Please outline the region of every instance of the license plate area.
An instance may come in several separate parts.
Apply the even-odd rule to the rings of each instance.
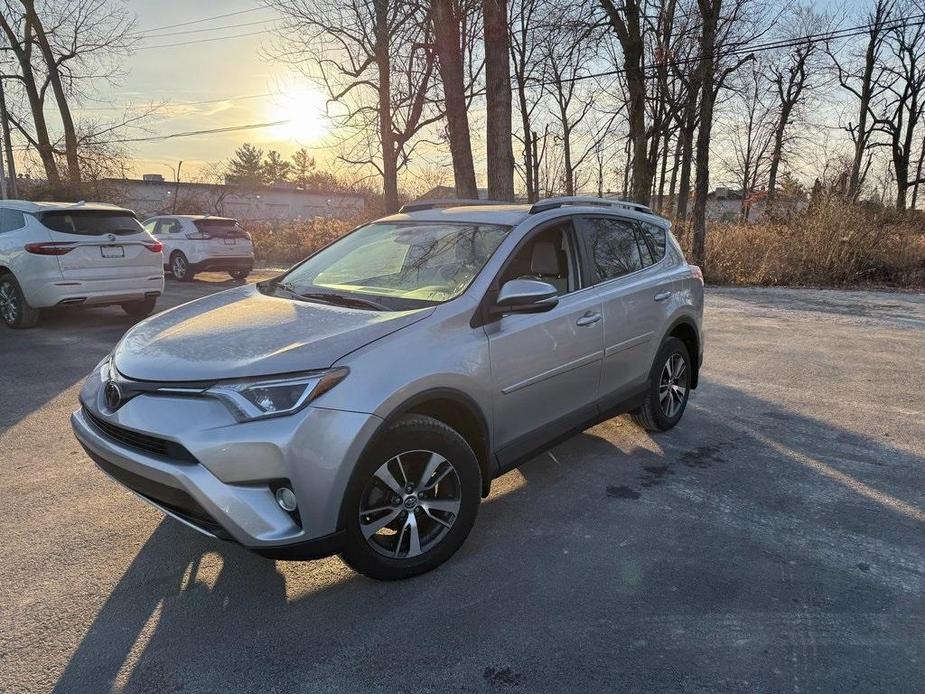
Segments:
[[[125,251],[123,246],[119,245],[104,245],[100,247],[102,258],[121,258],[125,257]]]
[[[229,246],[233,246],[236,245],[236,240],[233,238],[225,238],[224,240],[224,244]]]

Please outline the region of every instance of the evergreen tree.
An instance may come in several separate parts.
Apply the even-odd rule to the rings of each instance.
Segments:
[[[291,168],[291,163],[283,159],[278,151],[272,150],[268,152],[266,161],[263,166],[263,170],[265,181],[271,184],[288,182]]]
[[[262,150],[250,144],[246,143],[235,151],[235,155],[229,162],[226,175],[227,183],[237,184],[252,187],[263,185],[267,183],[266,169],[264,161],[264,154]]]
[[[300,188],[307,188],[314,176],[314,171],[316,164],[315,159],[311,157],[306,147],[296,150],[292,156],[292,173],[293,182]]]

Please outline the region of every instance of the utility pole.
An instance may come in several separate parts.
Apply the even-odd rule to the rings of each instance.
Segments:
[[[11,139],[8,114],[7,112],[2,78],[0,78],[0,121],[2,121],[2,127],[3,145],[5,150],[9,184],[8,185],[10,196],[14,198],[18,197],[15,163],[13,159]],[[5,189],[4,198],[7,198]]]
[[[176,211],[179,194],[180,175],[180,171],[182,166],[183,161],[180,160],[176,169],[174,197],[173,201],[172,214],[176,214]]]

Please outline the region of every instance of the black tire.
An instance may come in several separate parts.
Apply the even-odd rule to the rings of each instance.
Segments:
[[[639,426],[650,432],[665,431],[675,426],[683,415],[689,397],[692,372],[691,360],[686,345],[679,338],[669,337],[662,345],[657,354],[650,372],[648,387],[644,404],[630,415]],[[684,367],[683,372],[678,379],[669,379],[668,390],[673,390],[672,385],[683,389],[683,398],[678,402],[677,397],[668,392],[667,399],[675,398],[671,406],[666,407],[661,397],[666,368],[670,370],[669,361],[679,359],[683,362]]]
[[[345,542],[341,555],[345,562],[358,572],[377,580],[398,580],[428,572],[449,559],[463,543],[473,526],[480,502],[481,476],[477,458],[468,444],[455,430],[435,419],[420,415],[408,415],[397,420],[376,441],[358,465],[348,486],[342,509],[342,524],[345,530]],[[415,526],[436,534],[430,548],[426,547],[427,535],[421,538],[421,554],[396,558],[389,557],[376,541],[366,539],[361,528],[361,503],[369,503],[369,494],[391,495],[384,486],[374,481],[374,475],[382,466],[392,464],[398,455],[403,455],[405,467],[414,468],[414,456],[432,453],[438,453],[453,470],[441,477],[445,480],[454,470],[456,476],[449,480],[452,493],[458,494],[458,513],[442,517],[453,522],[446,531],[431,520],[435,516],[426,508],[414,508]],[[403,545],[402,526],[406,524],[407,511],[400,511],[400,516],[381,530],[395,534],[372,536],[377,540],[396,538],[399,551]],[[420,506],[424,506],[440,494],[441,481],[426,498],[422,492]],[[393,509],[409,508],[392,492]],[[420,480],[421,486],[429,480]],[[407,554],[412,553],[409,543]]]
[[[247,278],[251,271],[251,268],[243,268],[239,269],[235,269],[229,270],[229,274],[233,279],[238,280],[243,280]]]
[[[8,328],[23,329],[34,327],[38,322],[40,315],[39,310],[32,307],[28,304],[16,279],[11,273],[0,274],[0,318]]]
[[[192,281],[195,274],[190,267],[189,262],[185,255],[181,251],[176,251],[171,255],[170,262],[170,270],[172,274],[177,281],[186,282]]]
[[[120,305],[127,315],[133,318],[141,319],[147,317],[153,312],[157,300],[157,296],[149,296],[142,300],[127,302]]]

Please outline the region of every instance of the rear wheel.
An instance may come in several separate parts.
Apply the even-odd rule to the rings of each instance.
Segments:
[[[360,463],[348,488],[344,503],[345,544],[342,554],[345,561],[358,572],[379,580],[397,580],[430,571],[449,559],[463,543],[474,523],[480,501],[480,469],[474,453],[467,443],[456,431],[439,421],[425,416],[413,415],[402,418],[389,428]]]
[[[133,318],[144,318],[150,315],[155,308],[157,297],[151,296],[142,300],[123,303],[121,306],[126,314]]]
[[[171,257],[170,266],[171,272],[176,280],[183,282],[193,280],[193,274],[190,268],[188,260],[182,252],[176,251]]]
[[[38,323],[39,311],[28,304],[18,283],[11,273],[0,274],[0,318],[9,328],[28,328],[33,327]]]
[[[251,268],[241,268],[229,270],[229,274],[233,279],[238,280],[243,280],[247,278],[251,271]]]
[[[680,339],[672,337],[666,340],[660,348],[650,373],[648,388],[644,405],[632,413],[633,419],[642,427],[649,431],[665,431],[675,426],[680,420],[684,412],[689,397],[692,369],[689,353],[686,346]]]

